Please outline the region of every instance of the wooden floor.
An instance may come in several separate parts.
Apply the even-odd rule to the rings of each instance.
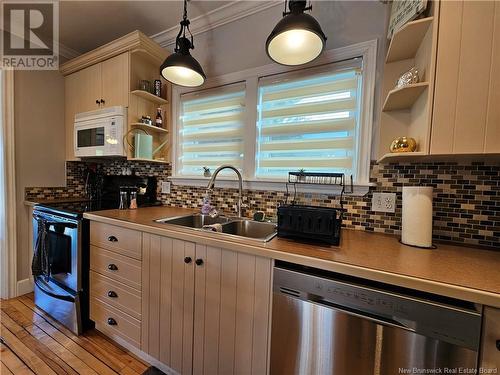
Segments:
[[[1,341],[0,346],[0,375],[19,374],[111,374],[138,375],[146,371],[149,365],[140,360],[95,330],[87,332],[82,336],[77,336],[36,307],[33,302],[33,295],[30,294],[13,299],[7,300],[0,300]]]

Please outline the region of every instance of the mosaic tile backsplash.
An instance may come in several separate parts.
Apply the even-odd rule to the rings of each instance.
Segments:
[[[348,228],[399,235],[401,229],[402,187],[415,185],[430,186],[434,187],[434,228],[433,235],[436,240],[493,247],[500,250],[500,165],[486,164],[482,162],[463,163],[447,162],[433,162],[435,163],[372,164],[370,181],[375,185],[365,197],[346,196],[344,206],[346,210],[343,225]],[[67,162],[67,188],[26,188],[26,199],[34,200],[83,197],[87,165],[82,162]],[[170,165],[127,161],[113,161],[100,165],[104,174],[121,174],[129,168],[132,172],[142,176],[157,176],[159,181],[164,180],[170,176],[171,170]],[[172,185],[171,194],[162,194],[158,185],[158,197],[165,205],[190,208],[200,208],[205,192],[205,188]],[[271,217],[275,217],[277,204],[286,200],[285,192],[257,191],[245,190],[244,194],[247,207],[246,212],[249,216],[254,211],[261,210]],[[372,192],[395,192],[397,196],[396,213],[385,213],[370,211]],[[215,188],[212,195],[212,204],[227,213],[231,213],[237,200],[237,189],[221,189]],[[332,207],[339,207],[339,197],[320,194],[299,193],[296,200],[300,203]]]

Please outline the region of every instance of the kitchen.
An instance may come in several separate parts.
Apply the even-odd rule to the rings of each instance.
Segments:
[[[35,48],[11,29],[2,50],[2,160],[1,335],[0,372],[11,373],[326,374],[497,373],[500,366],[500,145],[500,71],[500,1],[183,1],[44,2],[51,8],[33,4],[31,11],[60,20],[50,39],[34,30],[36,47],[53,43],[51,53],[60,60],[57,69],[20,69],[24,58],[4,47]],[[15,1],[1,3],[4,14],[25,10]]]

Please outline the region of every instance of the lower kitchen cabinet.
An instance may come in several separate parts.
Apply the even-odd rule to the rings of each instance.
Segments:
[[[142,350],[173,369],[183,374],[267,374],[268,365],[272,264],[272,260],[251,255],[154,235],[143,234],[142,302]]]

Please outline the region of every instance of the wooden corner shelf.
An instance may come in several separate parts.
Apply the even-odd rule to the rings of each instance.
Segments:
[[[134,90],[130,92],[132,94],[140,97],[151,102],[161,105],[168,104],[167,100],[162,98],[143,90]]]
[[[417,151],[415,152],[410,152],[392,153],[388,153],[384,155],[378,160],[377,159],[377,163],[382,164],[394,163],[399,162],[408,162],[417,161],[428,154],[424,153],[426,152]]]
[[[386,63],[413,58],[422,42],[429,27],[433,21],[434,17],[429,17],[412,21],[411,21],[406,24],[399,30],[392,37],[386,57]]]
[[[389,91],[383,106],[382,111],[385,112],[396,110],[409,109],[415,102],[424,90],[428,88],[429,84],[428,82],[422,82],[395,89]]]
[[[130,125],[134,128],[138,128],[148,131],[159,133],[164,133],[164,134],[168,133],[168,130],[166,129],[155,126],[136,122],[138,123],[131,123]]]
[[[128,160],[133,161],[149,162],[156,163],[164,164],[168,164],[169,162],[165,160],[154,159],[138,158],[128,158]]]

